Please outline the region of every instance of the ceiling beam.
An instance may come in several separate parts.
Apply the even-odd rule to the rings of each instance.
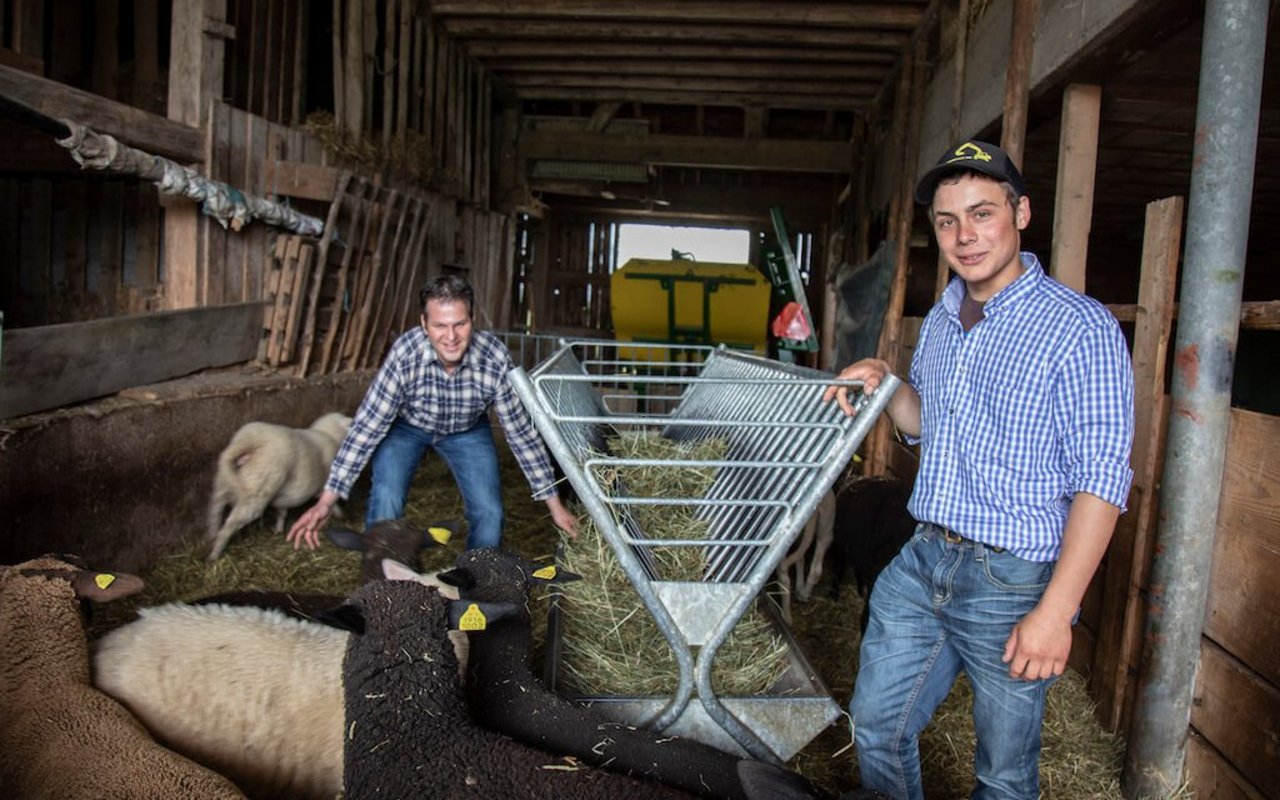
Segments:
[[[727,60],[677,61],[666,59],[576,58],[546,59],[533,60],[501,58],[487,59],[485,63],[493,71],[504,75],[534,73],[565,74],[584,74],[594,76],[635,75],[708,78],[767,78],[805,81],[826,80],[865,81],[880,85],[889,73],[888,67],[879,65],[801,64],[780,62]]]
[[[543,0],[431,0],[430,5],[432,15],[438,18],[523,17],[582,20],[589,19],[645,21],[718,22],[728,14],[742,22],[772,25],[798,24],[819,26],[891,28],[911,30],[918,24],[922,13],[918,6],[900,3],[857,3],[777,2],[773,0],[735,0],[731,3],[702,0],[647,0],[643,3],[621,3],[614,0],[559,0],[551,4]]]
[[[848,173],[854,160],[850,143],[767,139],[741,139],[693,136],[661,135],[635,136],[610,134],[555,131],[523,131],[516,146],[521,158],[581,161],[586,153],[594,161],[611,161],[680,166],[797,172]]]
[[[468,55],[488,62],[495,59],[562,59],[570,56],[577,59],[628,58],[663,60],[704,60],[785,61],[792,63],[836,63],[865,65],[876,64],[891,66],[896,60],[896,54],[886,51],[860,51],[843,48],[791,47],[759,45],[673,43],[649,41],[595,42],[589,41],[575,42],[571,50],[567,50],[564,42],[537,40],[505,41],[485,39],[469,41],[465,46]]]
[[[565,47],[574,47],[577,40],[624,42],[687,42],[730,45],[791,45],[821,47],[868,48],[897,52],[908,43],[910,35],[907,31],[837,28],[817,29],[798,26],[759,26],[743,24],[699,24],[663,25],[602,21],[516,19],[495,17],[491,18],[460,18],[443,20],[446,31],[454,40],[496,39],[508,42],[529,39],[563,41]]]
[[[608,88],[532,88],[516,91],[517,101],[572,101],[605,102],[616,101],[662,105],[695,105],[743,108],[753,105],[760,105],[773,109],[808,110],[846,110],[857,113],[865,111],[870,106],[871,97],[850,94],[802,96],[794,93],[772,94],[757,94],[710,92],[694,90],[654,90],[632,89],[625,92]]]
[[[517,90],[548,88],[596,88],[628,91],[633,89],[646,90],[681,90],[717,93],[816,95],[822,97],[871,97],[880,85],[874,82],[849,82],[834,80],[801,80],[745,78],[675,77],[608,74],[554,74],[550,75],[517,73],[501,76],[507,85]]]

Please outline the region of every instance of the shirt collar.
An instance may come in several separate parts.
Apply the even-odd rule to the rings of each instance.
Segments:
[[[1024,251],[1019,254],[1023,269],[1023,273],[1011,283],[985,302],[983,308],[984,316],[989,316],[1034,291],[1037,286],[1044,277],[1043,269],[1034,253]],[[941,301],[944,309],[948,315],[958,319],[960,304],[966,291],[964,281],[957,276],[952,279],[945,290]]]

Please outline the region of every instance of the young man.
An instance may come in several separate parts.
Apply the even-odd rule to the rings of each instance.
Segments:
[[[346,498],[363,467],[372,460],[372,483],[366,516],[366,530],[380,520],[401,518],[414,472],[427,449],[434,450],[445,460],[462,494],[469,529],[468,548],[497,547],[501,542],[503,511],[498,458],[488,419],[489,407],[495,408],[509,444],[536,498],[546,503],[555,525],[572,535],[576,532],[576,519],[563,505],[554,486],[554,474],[546,449],[506,376],[513,365],[507,348],[494,334],[473,330],[474,291],[462,277],[446,276],[434,279],[420,294],[422,309],[421,324],[398,338],[372,383],[333,462],[325,488],[316,504],[300,517],[286,534],[295,547],[304,544],[313,550],[337,500]]]
[[[1034,255],[1020,252],[1020,234],[1031,218],[1021,176],[1004,151],[985,142],[969,141],[949,152],[917,182],[915,199],[926,206],[940,250],[956,276],[924,320],[909,373],[886,410],[901,434],[921,446],[919,468],[909,510],[919,523],[914,536],[876,581],[851,708],[862,784],[897,799],[921,800],[918,736],[962,670],[974,688],[976,800],[1037,797],[1039,752],[1045,692],[1067,663],[1078,606],[1112,536],[1132,479],[1129,459],[1133,428],[1133,377],[1126,343],[1115,320],[1101,304],[1048,278]],[[880,359],[864,359],[839,373],[874,391],[891,368]],[[852,414],[844,387],[825,393]]]

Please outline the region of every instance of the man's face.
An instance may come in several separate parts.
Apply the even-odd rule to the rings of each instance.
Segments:
[[[983,303],[1021,275],[1020,248],[1020,231],[1025,229],[1030,219],[1029,201],[1025,196],[1020,198],[1016,208],[1011,206],[1003,188],[996,180],[967,174],[956,179],[939,183],[935,191],[933,206],[933,228],[940,250],[950,266],[967,284],[970,296]]]
[[[432,299],[427,302],[426,311],[422,316],[422,325],[437,356],[446,369],[452,369],[460,363],[469,345],[472,333],[472,319],[467,303],[456,300],[440,300]]]

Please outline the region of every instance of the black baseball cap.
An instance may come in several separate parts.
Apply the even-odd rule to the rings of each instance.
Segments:
[[[923,205],[931,205],[937,185],[943,177],[956,172],[970,170],[984,173],[999,181],[1008,182],[1020,198],[1026,192],[1021,174],[1007,154],[996,145],[976,140],[968,140],[943,155],[918,181],[915,187],[914,196],[917,203]]]

